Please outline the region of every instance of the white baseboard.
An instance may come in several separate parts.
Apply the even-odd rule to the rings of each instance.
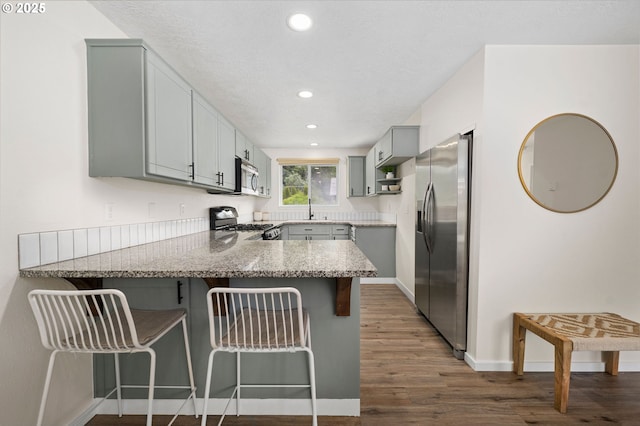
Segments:
[[[395,277],[363,277],[361,278],[360,279],[360,284],[396,284],[396,280],[397,281]]]
[[[311,415],[311,410],[310,400],[306,399],[241,399],[241,414],[250,415]],[[356,417],[360,416],[360,399],[317,399],[317,408],[319,416],[345,416]],[[83,425],[96,415],[118,415],[117,400],[110,399],[99,405],[101,398],[96,398],[89,408],[70,424],[75,425]],[[153,413],[160,415],[173,415],[180,407],[184,401],[175,399],[156,399],[153,404]],[[147,411],[147,399],[123,399],[123,413],[127,415],[145,415]],[[218,415],[222,413],[228,399],[213,398],[209,400],[207,412],[211,415]],[[193,406],[191,400],[182,408],[181,415],[193,415]],[[203,406],[203,398],[196,398],[196,408],[200,416]],[[235,415],[235,404],[233,401],[229,406],[227,413]]]
[[[513,371],[513,361],[484,361],[478,362],[471,357],[469,353],[465,352],[464,361],[475,371]],[[572,362],[571,367],[571,372],[605,372],[605,362]],[[524,362],[524,372],[554,372],[554,361],[546,362]],[[620,362],[619,367],[619,372],[636,372],[640,371],[640,364],[636,362]]]

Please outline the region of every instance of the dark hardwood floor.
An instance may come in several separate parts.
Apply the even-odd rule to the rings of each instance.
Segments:
[[[340,426],[365,425],[515,425],[535,424],[546,425],[595,424],[640,425],[640,373],[621,373],[616,377],[601,373],[572,373],[568,413],[563,415],[553,409],[554,373],[527,373],[519,377],[510,372],[474,372],[469,366],[453,357],[450,349],[424,318],[417,314],[413,306],[394,285],[362,285],[361,290],[361,417],[319,417],[319,424]],[[224,425],[251,425],[270,426],[310,424],[310,417],[286,416],[227,416]],[[122,418],[101,415],[94,418],[89,424],[94,426],[117,425],[145,425],[145,416],[126,416]],[[175,425],[199,425],[199,420],[188,416],[180,416]],[[154,416],[154,424],[167,424],[170,416]],[[208,425],[218,424],[218,416],[209,416]]]

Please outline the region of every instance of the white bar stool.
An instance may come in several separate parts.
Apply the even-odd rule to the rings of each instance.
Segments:
[[[153,402],[155,379],[155,351],[150,347],[175,326],[182,324],[190,386],[161,386],[165,388],[188,389],[190,393],[177,412],[182,409],[189,399],[193,401],[196,418],[195,389],[186,322],[186,313],[184,309],[164,310],[140,310],[130,309],[125,295],[120,290],[34,290],[30,292],[28,298],[37,322],[43,346],[52,351],[50,358],[37,421],[38,426],[42,424],[55,358],[59,352],[92,353],[114,353],[116,380],[116,387],[107,394],[101,402],[116,392],[117,396],[119,416],[122,416],[121,388],[149,388],[148,399],[147,425],[152,426]],[[132,385],[121,385],[120,378],[118,353],[148,352],[150,359],[149,382],[148,386]],[[176,414],[169,424],[174,422],[178,414]]]
[[[222,424],[228,407],[235,395],[236,398],[236,413],[240,416],[240,405],[241,389],[251,387],[298,387],[309,388],[310,392],[312,421],[313,425],[317,426],[317,414],[314,357],[311,346],[309,314],[303,310],[301,294],[297,289],[288,287],[274,288],[234,288],[216,287],[208,291],[207,297],[210,332],[210,338],[212,349],[209,356],[201,426],[206,426],[207,410],[213,366],[214,355],[221,351],[237,353],[236,385],[224,409],[218,425]],[[261,385],[241,384],[240,371],[241,353],[279,353],[307,352],[309,384],[275,385]]]

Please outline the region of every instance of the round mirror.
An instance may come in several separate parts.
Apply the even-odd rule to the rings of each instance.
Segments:
[[[609,133],[598,123],[589,117],[578,114],[566,113],[549,117],[536,125],[527,135],[520,149],[518,160],[518,171],[521,183],[530,197],[542,207],[556,212],[569,213],[584,210],[596,204],[607,194],[614,182],[617,173],[618,159],[616,147]]]

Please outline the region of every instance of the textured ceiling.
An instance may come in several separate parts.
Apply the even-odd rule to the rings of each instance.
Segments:
[[[266,148],[305,148],[314,140],[322,148],[370,147],[391,125],[404,123],[434,91],[486,44],[640,44],[640,1],[518,1],[363,1],[195,1],[142,0],[138,1],[101,1],[91,3],[130,37],[143,39],[178,71],[228,119],[257,145]],[[284,24],[287,16],[295,12],[305,12],[313,18],[314,25],[310,31],[302,33],[292,31]],[[299,99],[295,93],[303,89],[314,91],[314,98]],[[318,124],[317,130],[305,129],[307,123]]]

